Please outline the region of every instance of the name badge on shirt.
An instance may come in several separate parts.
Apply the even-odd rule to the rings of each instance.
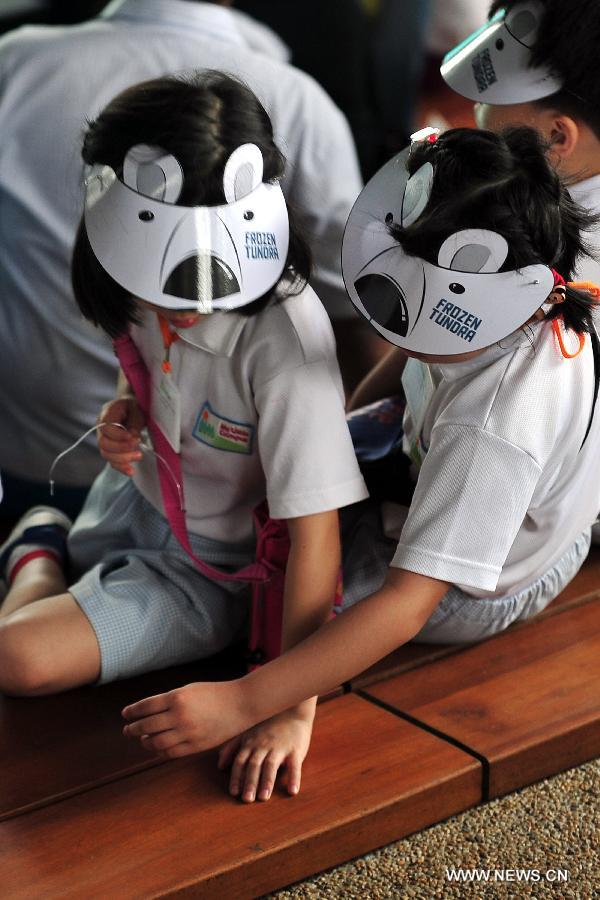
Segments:
[[[170,374],[165,373],[156,381],[152,385],[152,398],[151,402],[152,416],[173,449],[176,453],[180,453],[181,417],[181,401],[180,392],[177,385]]]
[[[420,434],[428,407],[435,390],[435,386],[428,366],[419,360],[409,359],[404,369],[402,377],[402,383],[414,430],[416,434]]]
[[[248,455],[252,455],[255,428],[252,424],[235,421],[220,414],[210,407],[209,403],[205,402],[201,409],[192,433],[193,437],[199,441],[215,449]]]

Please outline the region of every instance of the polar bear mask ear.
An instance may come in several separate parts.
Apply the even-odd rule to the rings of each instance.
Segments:
[[[262,183],[263,175],[263,158],[260,149],[254,144],[248,144],[240,145],[230,156],[225,166],[223,177],[223,184],[224,192],[227,203],[233,203],[246,196]]]
[[[403,228],[410,226],[417,220],[427,205],[431,192],[434,175],[433,165],[429,162],[425,162],[408,180],[405,189],[402,203],[401,222]]]
[[[438,264],[447,269],[464,272],[477,273],[489,273],[498,272],[508,256],[508,245],[504,237],[495,232],[482,229],[465,229],[453,234],[444,241],[438,253]]]
[[[506,16],[504,21],[507,29],[512,36],[522,44],[530,49],[534,46],[541,19],[544,13],[543,5],[535,0],[530,2],[516,5]]]
[[[139,144],[130,148],[125,157],[123,165],[123,180],[126,185],[143,196],[166,203],[175,204],[180,195],[183,184],[183,172],[180,164],[175,157],[167,153],[163,148],[153,145]]]

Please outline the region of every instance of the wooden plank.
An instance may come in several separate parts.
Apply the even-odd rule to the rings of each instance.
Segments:
[[[87,687],[53,696],[37,698],[13,698],[0,695],[0,820],[46,804],[137,771],[161,764],[161,760],[144,751],[139,743],[123,738],[120,711],[125,705],[147,696],[172,689],[195,680],[223,680],[241,675],[245,672],[242,649],[234,647],[211,659],[158,671],[134,678],[98,687]],[[340,696],[343,692],[341,687],[327,693],[320,702]]]
[[[444,645],[422,644],[412,642],[399,648],[350,681],[349,686],[352,690],[357,690],[451,655],[464,649],[461,645],[453,644]],[[600,597],[600,547],[594,546],[579,573],[561,594],[557,597],[534,619],[512,624],[511,630],[529,626],[551,616],[576,607]]]
[[[98,687],[88,687],[53,696],[37,698],[12,698],[0,695],[0,819],[22,812],[136,771],[157,765],[160,761],[143,750],[137,741],[131,741],[123,737],[120,711],[127,704],[152,694],[168,690],[194,680],[218,680],[232,677],[243,672],[241,652],[235,648],[209,660],[168,669]]]
[[[365,695],[375,698],[460,742],[487,759],[490,766],[489,796],[496,797],[600,755],[600,601],[596,600],[545,619],[530,627],[515,629],[428,666],[426,672],[416,670],[367,688]]]
[[[217,772],[213,753],[160,766],[4,822],[0,824],[0,881],[3,900],[103,898],[117,896],[121,900],[182,895],[222,899],[256,897],[425,827],[478,803],[481,798],[481,766],[474,758],[357,696],[345,695],[319,707],[311,752],[306,762],[301,793],[293,799],[279,793],[267,803],[244,805],[226,796],[226,775]]]

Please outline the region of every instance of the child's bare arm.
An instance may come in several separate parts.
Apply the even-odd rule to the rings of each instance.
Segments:
[[[325,623],[330,617],[339,569],[341,553],[337,509],[323,513],[288,520],[291,547],[286,572],[282,646],[283,652],[293,647]],[[231,764],[230,793],[250,802],[256,798],[269,799],[273,790],[278,770],[285,762],[287,788],[290,793],[297,793],[300,785],[302,764],[309,747],[316,704],[316,696],[299,703],[292,708],[278,713],[228,742],[220,749],[219,764],[223,769]]]
[[[349,412],[389,396],[395,395],[401,391],[401,376],[408,357],[400,347],[393,347],[365,377],[354,391],[347,406]]]
[[[272,709],[291,705],[307,694],[322,694],[346,681],[413,637],[432,614],[449,587],[448,583],[402,569],[390,568],[385,582],[382,588],[339,616],[292,650],[262,669],[247,676],[240,682],[249,716],[269,716]]]
[[[223,683],[192,684],[168,693],[145,699],[125,709],[123,714],[130,724],[125,727],[126,734],[140,737],[151,747],[170,757],[177,757],[211,748],[264,721],[344,682],[414,636],[428,619],[448,588],[448,583],[400,569],[390,569],[384,587],[318,630],[274,661],[241,679]]]

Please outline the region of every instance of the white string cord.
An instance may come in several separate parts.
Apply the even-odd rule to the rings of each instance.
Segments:
[[[54,497],[54,487],[55,483],[53,478],[54,470],[61,459],[74,450],[92,433],[108,426],[114,426],[122,429],[125,431],[129,430],[122,423],[112,422],[107,422],[94,425],[84,433],[70,446],[59,454],[54,460],[50,468],[48,476],[50,491],[50,496]],[[142,451],[151,453],[163,464],[176,487],[178,494],[179,502],[181,510],[184,511],[182,487],[166,460],[147,443],[140,441],[139,447]]]

